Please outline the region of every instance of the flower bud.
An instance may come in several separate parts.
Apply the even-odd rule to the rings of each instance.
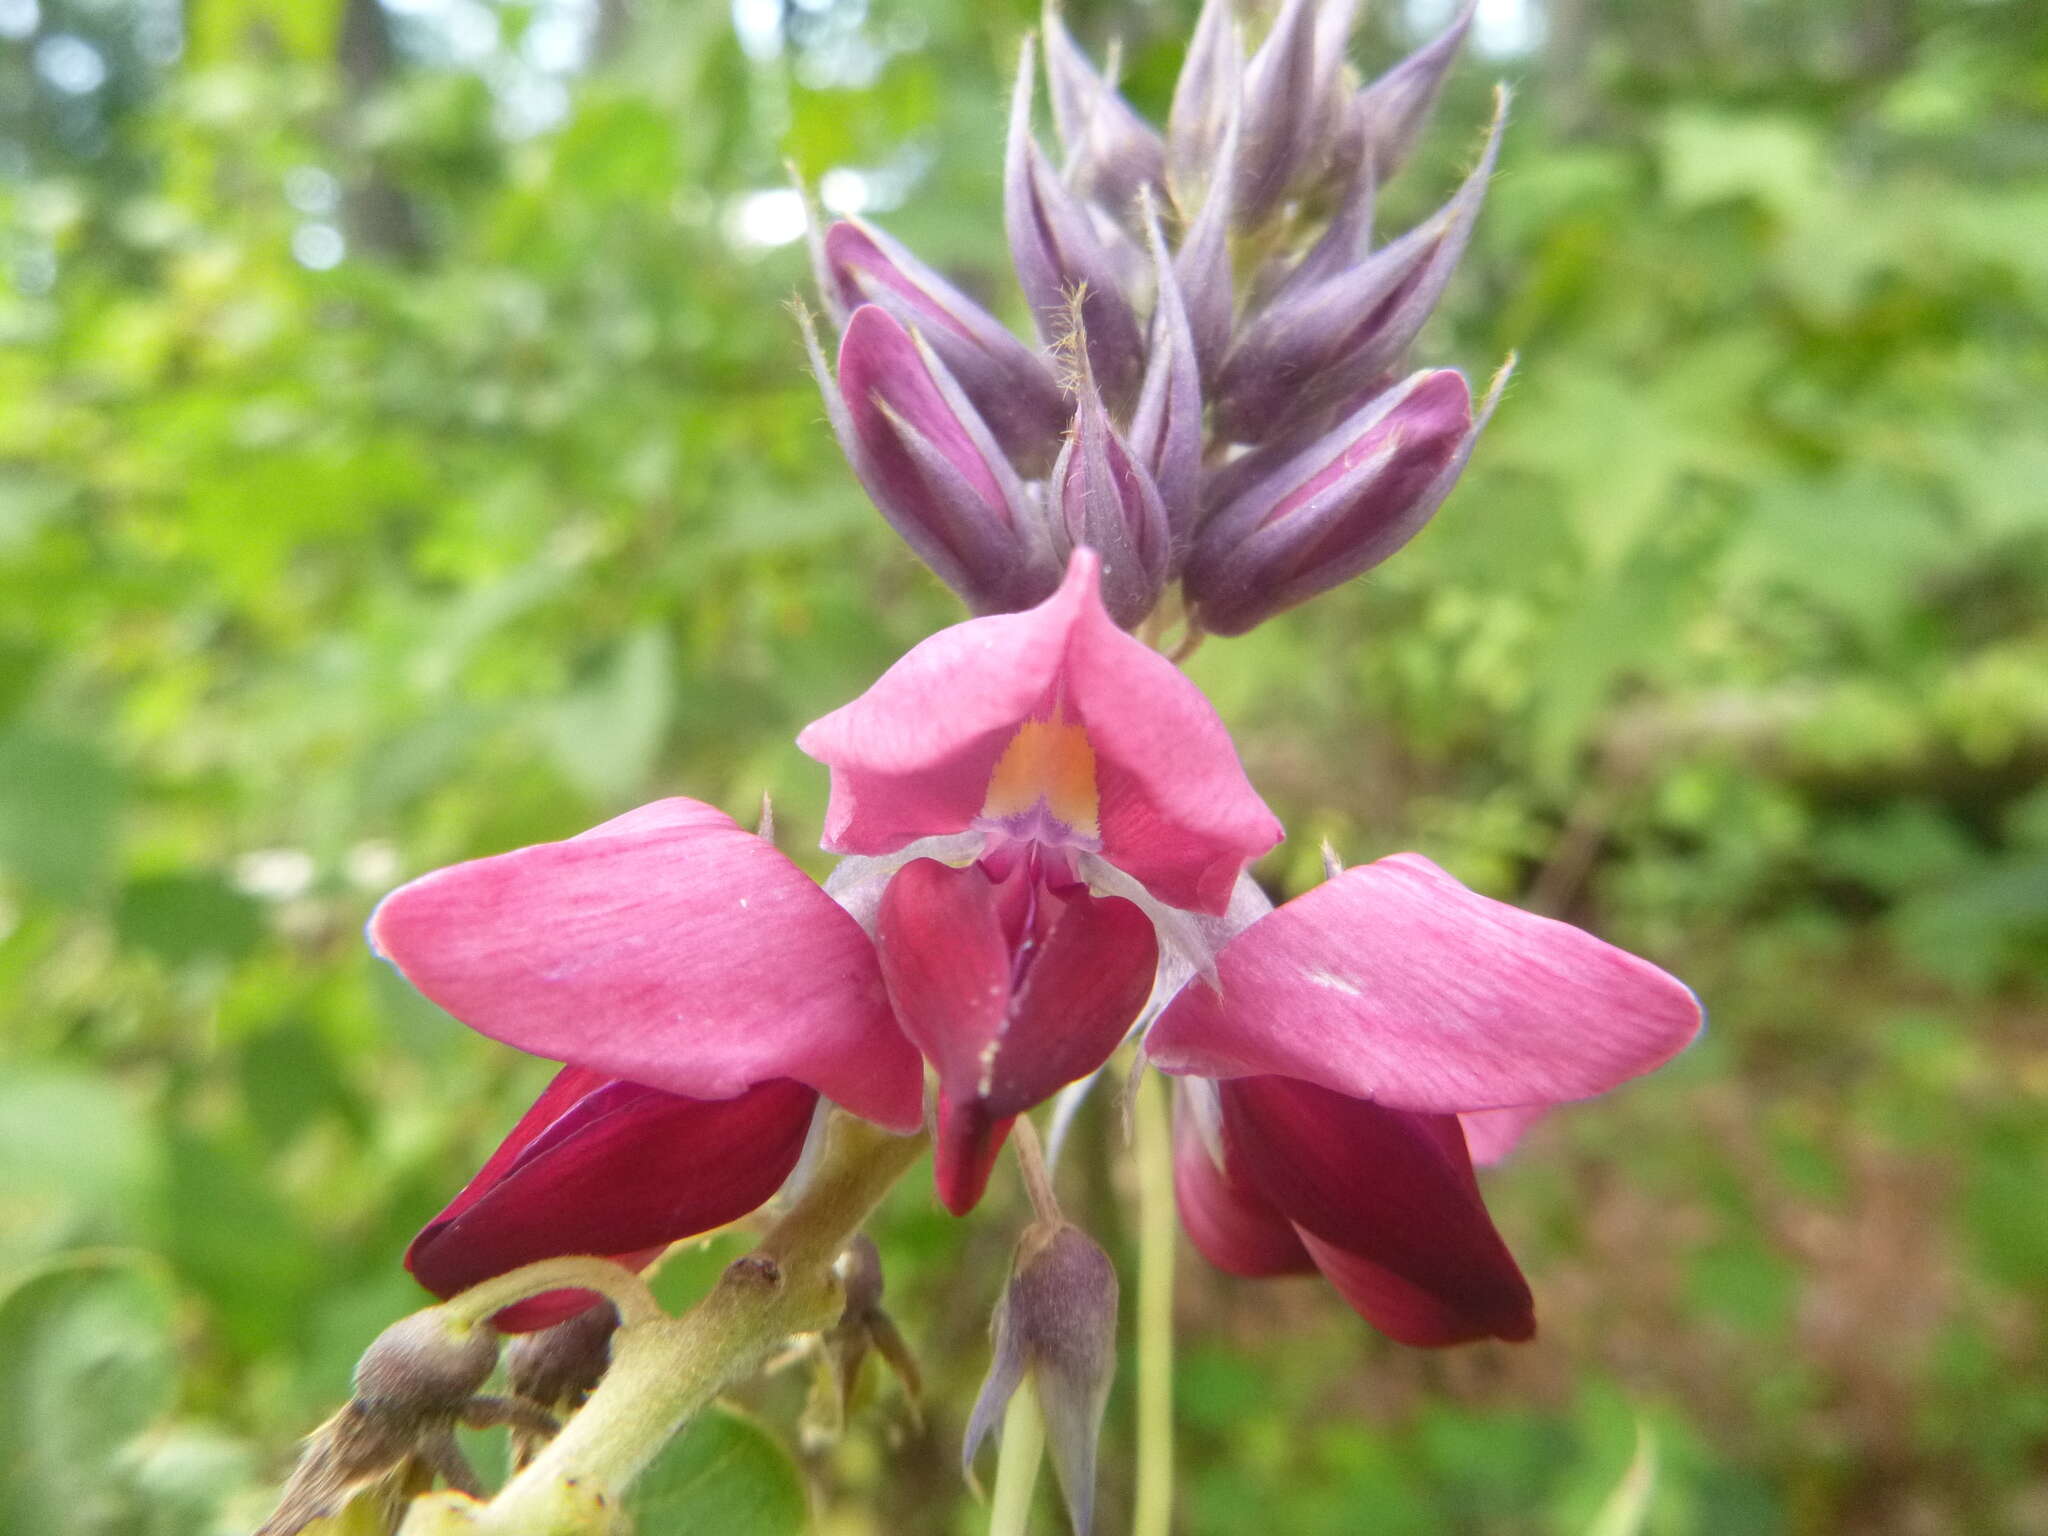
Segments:
[[[1097,1443],[1116,1364],[1116,1328],[1119,1288],[1114,1266],[1099,1245],[1070,1222],[1033,1224],[1020,1240],[1010,1282],[993,1318],[993,1360],[968,1424],[963,1460],[968,1465],[1028,1374],[1045,1427],[1048,1449],[1076,1536],[1086,1536],[1092,1521]]]
[[[1218,419],[1223,434],[1234,441],[1265,442],[1295,420],[1357,389],[1398,361],[1433,310],[1467,244],[1497,156],[1507,103],[1503,92],[1482,159],[1454,197],[1432,218],[1357,264],[1313,284],[1290,285],[1250,321],[1222,369],[1217,388]]]
[[[492,1372],[498,1360],[499,1335],[487,1325],[454,1326],[440,1308],[430,1308],[399,1320],[378,1336],[360,1358],[353,1378],[357,1401],[425,1415],[455,1414],[466,1404]]]
[[[1398,172],[1412,152],[1474,18],[1478,0],[1468,0],[1454,20],[1442,33],[1382,74],[1352,97],[1342,142],[1354,153],[1366,154],[1375,178],[1383,183]]]
[[[1241,136],[1239,116],[1233,111],[1223,130],[1213,175],[1199,213],[1189,222],[1175,258],[1175,275],[1184,300],[1204,386],[1214,380],[1228,351],[1235,322],[1236,294],[1230,239],[1233,207],[1233,186]]]
[[[354,1374],[354,1398],[309,1437],[276,1508],[257,1536],[294,1536],[316,1521],[338,1517],[359,1499],[386,1505],[405,1492],[423,1490],[438,1472],[451,1487],[477,1496],[482,1490],[453,1436],[455,1421],[477,1401],[475,1394],[497,1364],[499,1336],[488,1324],[457,1325],[438,1307],[409,1315],[385,1330],[361,1356]]]
[[[1131,423],[1129,441],[1157,485],[1175,553],[1181,551],[1192,528],[1197,507],[1204,433],[1201,376],[1197,347],[1174,266],[1148,200],[1144,212],[1155,269],[1157,295],[1152,318],[1147,371]]]
[[[612,1336],[620,1324],[616,1308],[608,1299],[553,1327],[514,1336],[506,1351],[507,1382],[516,1395],[544,1408],[577,1408],[596,1386],[609,1366]]]
[[[1031,133],[1033,49],[1026,40],[1013,100],[1005,169],[1005,227],[1016,271],[1042,338],[1051,341],[1068,334],[1070,298],[1076,295],[1086,323],[1091,364],[1110,401],[1123,406],[1136,389],[1143,362],[1143,345],[1138,323],[1120,275],[1120,260],[1090,216],[1088,209],[1047,165]]]
[[[1187,51],[1170,106],[1166,147],[1168,186],[1174,203],[1185,216],[1201,201],[1219,170],[1218,149],[1237,110],[1245,65],[1243,38],[1231,0],[1205,0]]]
[[[1335,77],[1335,58],[1328,61],[1330,68],[1320,68],[1314,0],[1287,0],[1245,72],[1243,138],[1237,168],[1237,228],[1247,230],[1259,227],[1281,202],[1295,177],[1309,167],[1326,112],[1323,102]]]
[[[841,1318],[816,1341],[818,1370],[802,1419],[802,1433],[807,1446],[822,1447],[838,1440],[854,1403],[868,1356],[877,1352],[902,1385],[913,1419],[921,1421],[918,1404],[922,1389],[921,1371],[914,1356],[889,1314],[883,1309],[884,1279],[879,1250],[864,1233],[855,1235],[835,1262],[845,1297]]]
[[[1456,481],[1504,381],[1505,369],[1475,423],[1468,386],[1455,370],[1419,371],[1377,397],[1318,440],[1254,478],[1235,477],[1242,490],[1203,524],[1185,574],[1186,593],[1198,622],[1209,632],[1234,636],[1389,557],[1421,529]]]
[[[1064,393],[1043,357],[1012,334],[1008,328],[882,230],[854,219],[833,223],[818,244],[820,289],[841,325],[863,303],[877,304],[922,338],[947,367],[1012,461],[1042,470],[1055,448],[1068,415]]]
[[[1067,155],[1066,180],[1081,196],[1102,205],[1121,218],[1129,215],[1142,189],[1164,190],[1164,145],[1159,135],[1130,106],[1109,80],[1090,65],[1049,0],[1044,15],[1045,62],[1056,131]]]
[[[850,315],[841,343],[836,387],[827,373],[813,333],[805,336],[835,432],[859,479],[885,517],[918,555],[979,614],[1028,608],[1057,588],[1060,569],[1034,501],[944,363],[891,313],[867,304]]]
[[[1073,427],[1048,483],[1049,506],[1062,527],[1069,548],[1086,544],[1102,558],[1101,591],[1105,607],[1116,624],[1131,629],[1153,610],[1164,590],[1173,547],[1165,504],[1150,471],[1114,427],[1085,360],[1085,343],[1082,370],[1075,389],[1076,411]]]

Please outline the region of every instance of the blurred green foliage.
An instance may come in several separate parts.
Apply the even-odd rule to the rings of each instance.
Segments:
[[[793,751],[796,728],[955,616],[950,600],[895,547],[837,460],[781,304],[802,283],[780,160],[839,171],[874,212],[967,284],[1008,304],[996,170],[1018,1],[820,0],[723,8],[217,0],[0,6],[0,1531],[194,1536],[261,1520],[296,1439],[343,1396],[354,1356],[418,1296],[396,1258],[538,1087],[541,1068],[469,1036],[373,964],[358,938],[374,896],[408,874],[469,855],[565,834],[662,792],[747,813],[772,792],[784,842],[797,855],[814,838],[824,776]],[[2048,14],[2023,0],[1552,0],[1534,52],[1466,61],[1419,166],[1390,191],[1387,225],[1418,215],[1452,184],[1496,74],[1518,84],[1518,114],[1479,238],[1425,352],[1482,372],[1519,350],[1521,371],[1463,486],[1398,561],[1324,602],[1233,643],[1211,643],[1194,670],[1292,837],[1264,871],[1277,890],[1313,879],[1320,839],[1355,860],[1417,846],[1468,880],[1629,943],[1692,980],[1715,1010],[1715,1030],[1672,1072],[1547,1126],[1489,1186],[1525,1261],[1545,1332],[1535,1345],[1433,1357],[1373,1340],[1323,1289],[1225,1282],[1190,1259],[1182,1275],[1182,1528],[1190,1534],[1585,1531],[1653,1425],[1660,1469],[1645,1528],[1654,1534],[2048,1532]],[[966,1532],[981,1518],[956,1470],[957,1433],[1014,1230],[1002,1194],[970,1224],[906,1186],[879,1225],[895,1312],[930,1364],[921,1433],[890,1387],[837,1450],[806,1464],[818,1529]],[[1187,0],[1069,6],[1096,45],[1120,28],[1131,92],[1159,112],[1190,19]],[[1107,1110],[1080,1128],[1088,1221],[1119,1254],[1126,1173]],[[690,1454],[773,1459],[750,1420],[680,1455],[672,1481],[692,1507]],[[1124,1518],[1129,1404],[1113,1404],[1105,1525]],[[1365,58],[1388,61],[1413,35],[1384,7],[1365,27]],[[766,1424],[794,1422],[801,1383],[778,1376],[753,1395]],[[676,1300],[702,1287],[724,1250],[684,1257],[662,1276]]]

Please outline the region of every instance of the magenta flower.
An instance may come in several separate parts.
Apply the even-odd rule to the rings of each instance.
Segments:
[[[903,1029],[938,1073],[936,1165],[940,1198],[957,1213],[976,1203],[1012,1117],[1103,1063],[1134,1023],[1153,987],[1163,944],[1183,952],[1200,942],[1194,914],[1223,914],[1244,866],[1279,841],[1282,828],[1248,783],[1224,727],[1200,692],[1161,656],[1116,627],[1102,605],[1098,557],[1080,548],[1055,596],[1026,613],[980,618],[949,628],[913,649],[860,698],[806,728],[798,744],[833,770],[824,846],[851,855],[832,887],[872,924],[890,997]]]
[[[467,1188],[415,1238],[406,1262],[423,1284],[444,1296],[526,1262],[565,1253],[598,1253],[640,1264],[672,1241],[725,1224],[766,1202],[794,1167],[820,1094],[882,1125],[908,1133],[922,1122],[922,1075],[917,1055],[894,1023],[873,947],[857,923],[785,856],[711,806],[674,798],[640,808],[576,837],[441,869],[404,886],[381,902],[368,925],[371,944],[429,998],[480,1032],[533,1054],[569,1062]],[[590,1298],[570,1291],[522,1304],[497,1320],[508,1332],[546,1326],[580,1309]]]
[[[1702,1015],[1693,993],[1659,969],[1577,929],[1474,894],[1418,854],[1402,854],[1344,872],[1251,924],[1218,954],[1215,985],[1195,980],[1165,1009],[1146,1039],[1152,1063],[1183,1077],[1175,1170],[1184,1222],[1196,1246],[1223,1270],[1249,1276],[1321,1270],[1364,1318],[1402,1343],[1437,1346],[1485,1336],[1522,1340],[1535,1329],[1529,1290],[1485,1211],[1471,1165],[1503,1155],[1525,1124],[1549,1106],[1601,1093],[1670,1059],[1697,1035]]]

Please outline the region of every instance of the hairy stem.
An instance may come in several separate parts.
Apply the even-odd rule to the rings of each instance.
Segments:
[[[403,1536],[437,1536],[457,1531],[494,1536],[554,1536],[603,1531],[631,1482],[680,1429],[730,1383],[752,1372],[789,1336],[831,1326],[844,1303],[832,1262],[888,1190],[924,1151],[925,1136],[895,1137],[843,1113],[835,1113],[817,1172],[795,1204],[770,1229],[754,1252],[732,1263],[713,1291],[683,1317],[636,1314],[614,1334],[612,1365],[588,1402],[555,1439],[486,1506],[440,1494],[414,1503]]]
[[[1139,1237],[1137,1347],[1137,1444],[1133,1536],[1169,1536],[1172,1510],[1173,1466],[1172,1374],[1175,1231],[1171,1131],[1165,1084],[1149,1072],[1136,1083],[1134,1133],[1139,1195]]]

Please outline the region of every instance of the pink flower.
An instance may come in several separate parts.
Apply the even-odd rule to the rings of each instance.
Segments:
[[[827,894],[771,845],[711,807],[684,798],[656,802],[575,837],[438,870],[391,894],[368,925],[372,945],[433,1001],[492,1039],[568,1064],[467,1188],[415,1239],[407,1263],[429,1288],[445,1295],[522,1263],[563,1252],[598,1252],[641,1263],[668,1242],[725,1223],[765,1202],[791,1172],[819,1096],[896,1131],[923,1123],[923,1055],[939,1077],[937,1183],[952,1210],[974,1205],[1013,1116],[1102,1065],[1153,993],[1162,947],[1199,947],[1195,913],[1221,913],[1245,864],[1278,840],[1281,828],[1251,789],[1215,712],[1169,663],[1113,625],[1101,604],[1097,558],[1080,550],[1056,595],[1028,612],[961,623],[917,647],[861,698],[808,728],[801,744],[833,768],[826,846],[848,853]],[[544,1327],[588,1300],[570,1292],[512,1309],[500,1326]]]
[[[1196,1246],[1223,1270],[1253,1276],[1319,1269],[1365,1319],[1404,1344],[1441,1345],[1484,1336],[1524,1340],[1535,1330],[1530,1292],[1482,1204],[1471,1165],[1503,1155],[1526,1124],[1550,1106],[1603,1092],[1668,1060],[1695,1037],[1703,1020],[1696,997],[1664,972],[1577,929],[1474,894],[1420,855],[1402,854],[1344,872],[1251,924],[1217,955],[1215,985],[1195,980],[1166,1008],[1146,1038],[1151,1062],[1184,1078],[1177,1120],[1176,1175],[1183,1220]]]
[[[969,620],[920,643],[860,698],[806,728],[798,744],[833,770],[824,846],[851,855],[832,885],[872,923],[896,1017],[939,1076],[936,1170],[940,1198],[957,1213],[974,1206],[1013,1116],[1099,1066],[1124,1038],[1154,987],[1162,941],[1186,947],[1198,914],[1223,914],[1244,866],[1279,840],[1282,828],[1248,783],[1224,727],[1200,692],[1157,653],[1118,629],[1103,608],[1095,552],[1079,548],[1057,593],[1030,611]]]
[[[425,1286],[444,1296],[527,1262],[561,1254],[596,1253],[644,1264],[670,1242],[722,1225],[765,1203],[794,1168],[820,1094],[882,1125],[908,1133],[922,1122],[922,1073],[917,1054],[894,1023],[872,944],[856,922],[787,858],[713,807],[673,798],[643,807],[576,837],[437,870],[387,896],[369,922],[371,944],[431,1000],[484,1034],[540,1056],[569,1062],[462,1193],[414,1239],[406,1263]],[[548,1326],[588,1304],[586,1293],[561,1292],[510,1308],[496,1320],[508,1332]]]

